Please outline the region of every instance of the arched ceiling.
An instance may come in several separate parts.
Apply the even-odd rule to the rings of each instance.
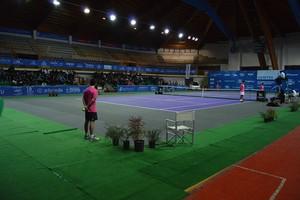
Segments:
[[[50,0],[1,0],[0,4],[0,27],[15,28],[20,29],[40,31],[73,36],[80,39],[97,39],[112,43],[132,45],[155,48],[176,48],[180,49],[191,48],[199,49],[206,43],[230,41],[211,18],[206,10],[198,9],[185,1],[177,0],[70,0],[61,1],[61,6],[54,6]],[[269,26],[272,36],[279,36],[283,37],[289,33],[300,32],[299,27],[290,7],[288,0],[260,0],[260,6],[255,5],[256,0],[205,0],[236,39],[246,37],[250,37],[254,38],[253,33],[257,37],[264,36],[263,26]],[[103,20],[109,11],[114,11],[118,17],[117,21],[113,23],[108,20]],[[178,31],[182,31],[187,35],[198,37],[198,41],[189,40],[185,36],[183,40],[178,38]],[[128,19],[132,16],[136,17],[138,22],[136,31],[129,25]],[[91,10],[89,15],[83,14],[82,9],[85,5],[89,6]],[[161,30],[168,26],[171,32],[167,35],[161,34]],[[149,23],[155,23],[156,27],[156,31],[149,31]],[[262,25],[260,17],[263,17],[266,23]]]

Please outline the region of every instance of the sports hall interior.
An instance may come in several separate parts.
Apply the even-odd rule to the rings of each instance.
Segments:
[[[1,176],[0,199],[194,199],[299,199],[300,135],[300,111],[291,112],[290,108],[293,102],[299,103],[300,81],[286,81],[287,86],[298,89],[298,98],[288,98],[276,108],[267,106],[270,97],[277,96],[276,92],[267,92],[268,97],[263,101],[257,101],[255,92],[251,99],[245,93],[245,101],[241,104],[239,89],[234,90],[233,98],[206,98],[190,95],[176,95],[168,90],[158,95],[159,85],[188,87],[194,82],[202,89],[211,87],[209,74],[221,72],[274,72],[285,71],[297,74],[300,69],[300,3],[296,0],[246,0],[217,1],[213,0],[177,0],[149,1],[131,0],[103,1],[89,0],[84,2],[79,0],[47,1],[13,1],[3,0],[0,7],[0,161]],[[135,152],[133,139],[129,140],[131,149],[124,151],[121,139],[119,145],[113,146],[110,138],[106,137],[108,123],[126,127],[131,116],[142,116],[145,130],[161,130],[160,138],[154,149],[148,147],[148,138],[144,135],[145,145],[142,152]],[[84,113],[82,109],[82,88],[88,87],[89,80],[94,78],[102,89],[97,98],[98,119],[95,123],[95,133],[101,140],[94,143],[83,139]],[[193,134],[184,135],[176,144],[167,142],[167,120],[174,120],[177,113],[194,111]],[[72,94],[61,93],[51,96],[49,92],[42,94],[29,93],[34,87],[73,88]],[[120,86],[155,86],[156,90],[137,92],[120,92]],[[261,114],[270,109],[276,112],[275,120],[266,124]],[[112,7],[119,16],[119,22],[112,25],[107,16]],[[128,13],[133,13],[140,22],[137,27],[129,28],[128,21],[132,17]],[[156,32],[151,32],[147,29],[153,19],[156,23]],[[90,13],[82,13],[82,8],[88,4]],[[239,88],[240,83],[229,83]],[[164,32],[166,27],[170,27],[169,33]],[[183,37],[177,38],[182,29]]]

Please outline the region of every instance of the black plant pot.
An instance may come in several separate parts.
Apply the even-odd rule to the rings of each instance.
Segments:
[[[149,148],[155,148],[156,144],[156,141],[149,141]]]
[[[294,112],[298,111],[298,106],[297,108],[293,107],[292,106],[291,111]]]
[[[264,120],[265,124],[266,123],[274,121],[274,118],[273,117],[265,117]]]
[[[134,143],[135,152],[143,152],[144,150],[144,140],[135,140]]]
[[[126,152],[127,151],[130,149],[130,141],[128,140],[124,140],[123,143],[123,148]]]
[[[115,146],[119,145],[119,138],[113,138],[112,141],[113,146]]]

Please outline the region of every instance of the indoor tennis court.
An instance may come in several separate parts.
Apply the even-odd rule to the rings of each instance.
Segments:
[[[198,96],[194,97],[189,95],[184,94],[168,96],[162,95],[148,94],[150,95],[127,95],[107,97],[100,98],[98,101],[103,103],[114,104],[118,105],[136,107],[146,109],[152,109],[157,110],[174,112],[179,111],[196,110],[216,107],[236,104],[240,103],[238,99],[207,98],[203,98]],[[239,93],[236,93],[237,98]]]
[[[97,135],[102,136],[99,142],[92,143],[84,140],[82,131],[83,121],[82,103],[79,96],[37,97],[4,98],[5,106],[1,120],[1,148],[5,153],[1,157],[6,166],[2,171],[9,172],[2,175],[3,180],[7,180],[4,189],[5,198],[12,194],[15,182],[25,180],[24,184],[19,184],[18,191],[16,198],[40,198],[52,194],[53,199],[69,198],[74,199],[125,199],[130,196],[130,199],[183,199],[194,193],[194,198],[198,199],[199,183],[225,170],[256,153],[261,149],[275,141],[298,126],[299,115],[294,115],[285,107],[278,108],[280,119],[272,123],[272,126],[264,123],[258,113],[266,108],[265,103],[253,101],[241,103],[220,103],[213,107],[203,107],[199,106],[196,110],[196,129],[195,142],[193,146],[183,143],[174,148],[164,144],[164,137],[155,150],[145,147],[144,153],[137,153],[132,149],[128,152],[124,152],[121,146],[113,147],[110,140],[103,137],[105,130],[104,123],[115,123],[126,124],[129,115],[139,115],[143,117],[146,129],[154,127],[164,127],[166,118],[172,118],[180,106],[185,106],[187,101],[192,100],[186,97],[170,97],[162,95],[145,94],[141,95],[114,95],[102,95],[97,103],[99,111],[99,119],[95,128]],[[158,106],[156,102],[167,101],[169,107]],[[286,195],[299,195],[296,190]],[[18,162],[22,162],[22,168],[18,167]],[[134,103],[144,101],[143,105]],[[169,105],[174,100],[176,105]],[[210,98],[204,101],[215,101]],[[40,192],[34,194],[35,189]],[[15,173],[13,177],[8,176]],[[263,181],[269,179],[259,179]]]

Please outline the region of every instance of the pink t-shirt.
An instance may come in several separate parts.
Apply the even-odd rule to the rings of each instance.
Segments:
[[[264,91],[264,86],[262,84],[260,87],[260,91]]]
[[[240,86],[240,92],[244,92],[245,90],[245,85],[242,83]]]
[[[86,104],[86,105],[90,102],[93,97],[95,100],[90,107],[89,106],[88,112],[97,112],[96,104],[96,100],[98,96],[98,90],[93,87],[88,87],[84,92],[84,100]]]

